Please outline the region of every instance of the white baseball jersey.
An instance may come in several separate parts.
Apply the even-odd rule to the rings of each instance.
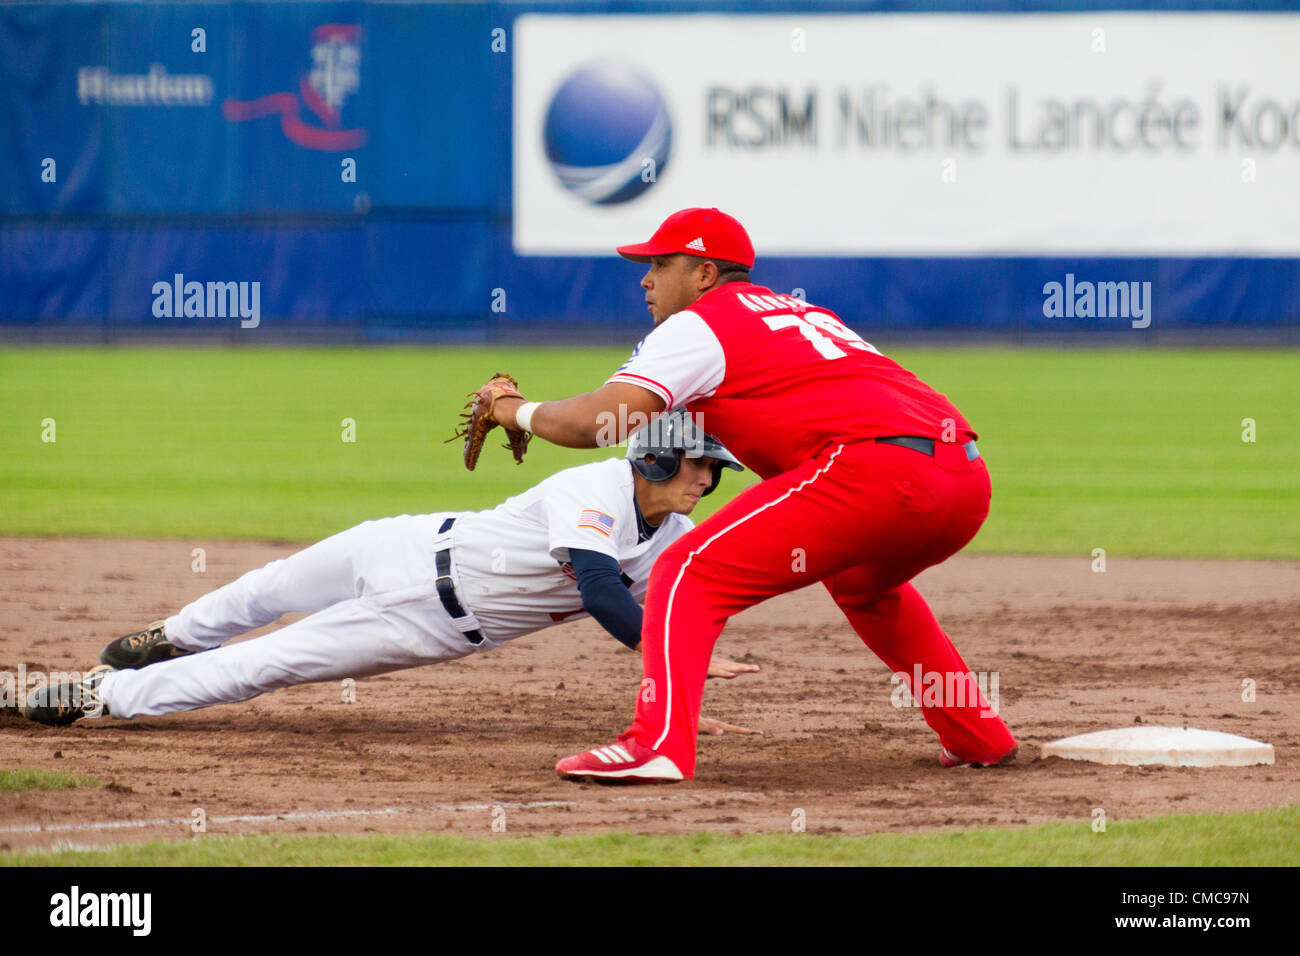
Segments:
[[[726,377],[726,362],[723,348],[715,334],[698,314],[690,310],[684,310],[671,316],[657,327],[638,344],[629,358],[607,381],[638,385],[659,395],[666,403],[665,412],[679,408],[699,398],[713,395]]]
[[[460,516],[453,527],[453,558],[460,598],[477,617],[485,633],[495,641],[508,640],[586,614],[569,561],[570,547],[604,553],[618,561],[633,597],[643,603],[650,571],[656,559],[670,544],[694,526],[684,514],[669,514],[648,540],[640,540],[634,502],[634,482],[631,464],[625,459],[612,459],[563,470],[493,509]]]
[[[165,621],[168,638],[180,648],[202,652],[136,670],[118,670],[104,677],[99,690],[113,717],[156,715],[248,699],[275,689],[310,682],[356,678],[458,658],[496,648],[511,639],[585,614],[569,559],[570,547],[604,552],[619,561],[633,597],[643,602],[651,568],[660,553],[694,525],[685,515],[669,514],[648,540],[641,540],[635,511],[633,472],[627,459],[612,459],[561,471],[491,511],[397,516],[361,523],[283,559],[276,560],[198,598]],[[461,605],[476,617],[485,639],[473,645],[454,624],[436,590],[436,551],[451,541],[452,573]],[[310,615],[258,639],[229,643],[230,639],[292,612]],[[456,521],[448,533],[441,530],[448,518]]]

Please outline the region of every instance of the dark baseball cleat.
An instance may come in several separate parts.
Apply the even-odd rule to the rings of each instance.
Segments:
[[[108,709],[99,694],[99,686],[105,676],[113,671],[111,667],[100,665],[87,672],[80,681],[50,684],[34,689],[28,696],[23,712],[26,718],[38,723],[54,726],[66,726],[82,718],[95,718],[109,715]]]
[[[137,669],[194,653],[182,649],[171,643],[166,636],[163,621],[157,621],[144,630],[124,636],[108,644],[101,653],[101,663],[116,669]]]
[[[939,761],[944,768],[952,768],[966,766],[977,768],[982,768],[992,766],[1001,766],[1013,763],[1018,752],[1018,744],[998,760],[991,763],[964,760],[946,748],[942,746]]]

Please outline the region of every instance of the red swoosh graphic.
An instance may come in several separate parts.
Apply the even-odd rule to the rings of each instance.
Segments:
[[[367,134],[366,129],[342,130],[326,130],[304,123],[299,117],[299,100],[295,94],[287,92],[269,94],[250,101],[237,101],[229,100],[222,104],[223,115],[230,121],[245,121],[276,114],[280,115],[282,130],[291,141],[301,146],[324,151],[338,151],[358,148],[366,142]]]

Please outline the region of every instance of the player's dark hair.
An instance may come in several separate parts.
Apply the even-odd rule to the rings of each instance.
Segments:
[[[718,281],[719,285],[735,281],[750,281],[750,269],[742,264],[725,260],[688,255],[692,268],[709,261],[714,263],[718,271],[719,276]]]

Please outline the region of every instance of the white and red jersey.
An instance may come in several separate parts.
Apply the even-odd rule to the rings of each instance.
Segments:
[[[832,311],[751,283],[731,282],[707,292],[688,309],[672,315],[647,336],[609,381],[640,385],[663,397],[669,410],[683,406],[702,417],[701,425],[763,479],[788,471],[831,444],[876,437],[912,435],[961,444],[977,436],[953,403],[856,335]]]

